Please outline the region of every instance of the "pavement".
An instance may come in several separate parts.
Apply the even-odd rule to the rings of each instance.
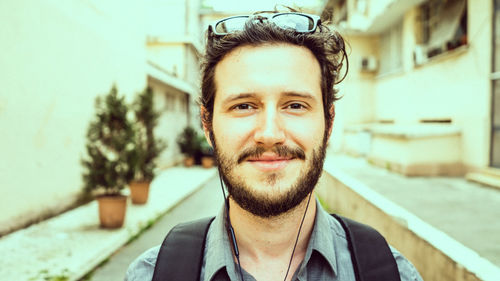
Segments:
[[[500,209],[500,190],[492,188],[468,181],[459,177],[406,177],[383,168],[375,167],[362,158],[355,158],[344,155],[328,154],[325,163],[324,170],[365,199],[384,212],[397,220],[422,239],[430,244],[456,262],[459,267],[465,268],[482,280],[500,280]]]
[[[94,201],[50,219],[15,232],[0,238],[0,280],[5,281],[49,280],[73,281],[81,279],[134,237],[173,207],[198,189],[208,180],[216,175],[216,169],[174,167],[166,170],[156,177],[151,184],[149,202],[145,205],[133,205],[129,202],[124,225],[121,229],[107,230],[99,228],[97,202]],[[122,280],[117,277],[110,280]]]
[[[205,183],[194,193],[186,198],[158,220],[152,227],[139,236],[140,237],[131,243],[125,246],[112,255],[106,263],[95,270],[88,279],[87,281],[100,281],[123,280],[127,269],[131,262],[148,249],[161,244],[166,235],[172,227],[181,222],[189,221],[210,216],[215,216],[221,209],[223,205],[223,197],[218,176],[214,176]]]
[[[460,177],[407,177],[372,165],[362,158],[355,158],[344,155],[329,155],[325,165],[325,170],[341,174],[355,179],[379,194],[403,208],[435,228],[443,232],[463,245],[471,249],[500,268],[500,191],[492,188],[468,181]]]
[[[215,211],[207,206],[221,207],[221,203],[212,203],[217,198],[212,196],[221,196],[217,184],[208,182],[216,180],[216,169],[188,168],[175,167],[167,170],[157,177],[151,185],[150,201],[144,206],[129,205],[125,226],[117,230],[103,230],[98,227],[97,204],[93,202],[48,220],[0,238],[0,280],[52,280],[48,277],[67,277],[59,280],[79,280],[103,262],[108,261],[103,267],[97,269],[93,275],[84,280],[123,280],[126,265],[147,248],[160,243],[168,229],[179,221],[190,220],[192,216],[212,215]],[[451,240],[456,241],[490,263],[494,273],[499,272],[500,260],[500,191],[467,181],[462,178],[438,177],[406,177],[371,165],[364,159],[328,153],[325,163],[325,170],[335,177],[347,178],[361,183],[372,192],[394,203],[445,234]],[[122,246],[143,230],[161,218],[152,228],[146,231],[135,241],[122,248]],[[198,198],[187,208],[173,209],[174,206],[183,204],[196,196]],[[186,212],[189,208],[197,210],[194,212]],[[162,217],[169,210],[173,211]],[[199,189],[205,185],[210,187],[205,188]]]

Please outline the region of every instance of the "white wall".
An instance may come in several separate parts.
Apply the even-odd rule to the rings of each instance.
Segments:
[[[341,99],[336,102],[335,107],[336,112],[331,140],[331,145],[334,150],[339,150],[343,147],[344,137],[343,133],[345,126],[363,123],[371,123],[374,119],[374,73],[361,72],[361,61],[363,57],[374,56],[376,57],[378,53],[378,42],[376,37],[363,37],[352,35],[345,35],[344,38],[347,44],[346,48],[349,60],[349,69],[346,78],[337,86],[339,90],[338,95]]]
[[[72,202],[82,186],[80,161],[85,152],[85,134],[90,120],[93,116],[95,96],[107,93],[114,82],[121,93],[125,93],[130,97],[146,86],[143,12],[139,1],[105,1],[49,1],[4,0],[0,2],[0,66],[0,127],[3,132],[0,142],[0,176],[0,234],[45,214],[61,209]]]
[[[468,48],[441,55],[420,66],[414,66],[413,57],[413,50],[416,44],[414,36],[415,30],[416,8],[406,13],[403,20],[403,68],[400,72],[373,78],[360,76],[358,66],[359,56],[377,52],[376,40],[369,36],[348,36],[352,51],[350,58],[351,66],[348,78],[342,87],[345,93],[345,102],[339,101],[337,109],[339,113],[344,105],[344,124],[384,120],[392,120],[400,124],[414,124],[423,119],[452,119],[452,123],[462,127],[463,163],[470,168],[488,167],[489,154],[491,87],[489,76],[491,71],[492,1],[486,0],[468,0]]]
[[[446,54],[418,67],[411,67],[398,74],[377,79],[375,90],[376,99],[375,112],[375,119],[395,119],[399,123],[412,123],[417,122],[421,119],[438,118],[451,118],[453,123],[463,127],[464,164],[473,167],[486,167],[488,163],[489,151],[490,101],[491,89],[489,77],[491,69],[491,1],[483,0],[468,1],[468,34],[469,46],[466,50],[452,54]],[[414,13],[408,13],[405,17],[403,33],[405,42],[412,41],[407,38],[413,36],[414,27],[410,24],[414,17]],[[411,54],[407,52],[403,60],[408,63],[413,61]],[[406,50],[410,49],[407,43]]]
[[[177,137],[182,131],[187,124],[188,120],[185,101],[187,94],[168,86],[155,79],[150,77],[148,81],[149,86],[152,87],[154,94],[155,109],[162,113],[159,120],[157,128],[155,130],[155,136],[159,137],[165,140],[167,144],[167,147],[163,153],[159,156],[158,167],[161,169],[174,165],[182,161],[183,157],[180,153],[176,140]],[[168,101],[171,105],[166,105]],[[167,94],[170,97],[166,98]]]

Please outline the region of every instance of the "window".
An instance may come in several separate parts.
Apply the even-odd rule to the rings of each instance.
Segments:
[[[467,0],[429,0],[420,7],[420,21],[421,31],[420,38],[417,38],[418,43],[420,43],[422,52],[425,57],[429,58],[454,49],[460,46],[467,44]]]
[[[398,71],[402,69],[402,24],[403,26],[402,19],[382,33],[380,39],[380,66],[379,73],[380,75],[387,74]]]

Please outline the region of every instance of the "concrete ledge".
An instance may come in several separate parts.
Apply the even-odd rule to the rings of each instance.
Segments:
[[[460,176],[464,175],[465,171],[465,167],[461,162],[449,163],[430,162],[426,163],[416,163],[404,164],[389,160],[370,156],[366,158],[369,162],[379,167],[407,176]]]
[[[500,269],[489,261],[481,257],[474,251],[464,246],[446,234],[440,231],[374,191],[364,184],[325,163],[325,171],[317,188],[316,192],[327,205],[333,207],[335,211],[370,225],[374,227],[382,233],[390,243],[406,256],[416,266],[425,281],[441,281],[500,280]]]
[[[406,139],[428,138],[431,137],[459,136],[461,135],[461,129],[457,126],[446,124],[447,125],[439,124],[419,124],[409,125],[387,124],[384,125],[378,124],[370,127],[370,131],[375,135]]]
[[[0,280],[49,280],[43,278],[49,276],[63,276],[69,281],[78,280],[84,276],[156,219],[200,187],[209,179],[216,174],[216,169],[188,168],[175,168],[167,169],[152,182],[148,204],[142,206],[128,205],[124,227],[116,230],[105,230],[99,228],[97,205],[95,201],[53,218],[12,233],[0,238],[0,252],[4,254],[0,260]],[[44,270],[48,273],[41,274]]]
[[[493,168],[487,168],[481,170],[477,172],[473,172],[466,174],[466,179],[473,182],[479,183],[486,186],[500,190],[500,173],[499,169]]]
[[[345,127],[345,137],[342,147],[343,151],[350,155],[366,157],[374,164],[408,176],[435,176],[439,175],[454,176],[463,176],[466,170],[462,163],[461,140],[461,131],[459,127],[449,124],[415,124],[411,125],[389,124],[356,124]]]

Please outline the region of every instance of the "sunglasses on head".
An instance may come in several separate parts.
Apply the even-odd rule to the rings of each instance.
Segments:
[[[315,31],[320,22],[320,16],[293,12],[286,12],[284,13],[260,14],[235,16],[222,19],[210,25],[208,30],[214,33],[213,34],[221,36],[243,30],[247,22],[261,22],[268,21],[273,23],[283,29],[290,29],[300,33],[311,33]]]

